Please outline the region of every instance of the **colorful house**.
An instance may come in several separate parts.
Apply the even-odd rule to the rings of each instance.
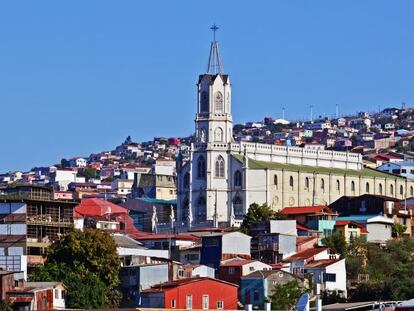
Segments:
[[[335,232],[339,232],[340,233],[344,236],[346,241],[349,242],[351,239],[360,237],[361,236],[366,236],[368,233],[367,229],[362,224],[349,220],[337,220],[335,223]]]
[[[208,278],[188,278],[167,283],[163,283],[141,292],[142,302],[141,306],[145,308],[187,309],[188,310],[194,309],[225,310],[236,310],[238,299],[238,286],[234,284],[220,280]]]

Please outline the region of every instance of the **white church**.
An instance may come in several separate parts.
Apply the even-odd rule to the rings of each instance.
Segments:
[[[233,121],[231,111],[231,84],[229,75],[223,73],[218,44],[215,38],[211,44],[207,70],[198,78],[197,109],[195,121],[195,138],[189,151],[181,152],[177,160],[177,223],[188,228],[195,227],[239,226],[251,203],[266,204],[277,210],[290,206],[327,205],[344,195],[355,196],[368,193],[385,195],[402,199],[414,195],[413,182],[404,178],[363,167],[362,156],[355,153],[308,149],[247,142],[235,142],[233,138]]]

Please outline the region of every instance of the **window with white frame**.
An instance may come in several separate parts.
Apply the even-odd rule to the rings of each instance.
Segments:
[[[171,308],[174,308],[172,309],[176,308],[176,301],[177,300],[173,299],[171,301]]]
[[[186,298],[186,309],[192,309],[192,295],[187,295]]]
[[[224,309],[224,301],[217,301],[217,309],[221,310]]]
[[[202,308],[205,310],[209,309],[209,296],[207,295],[203,295],[202,300]]]

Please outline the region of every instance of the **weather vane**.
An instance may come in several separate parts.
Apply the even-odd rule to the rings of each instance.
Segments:
[[[215,37],[216,33],[216,31],[220,28],[214,23],[210,29],[213,31],[213,40],[216,41]]]

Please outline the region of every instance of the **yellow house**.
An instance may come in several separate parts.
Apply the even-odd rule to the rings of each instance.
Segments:
[[[348,220],[337,220],[335,224],[335,231],[341,233],[345,238],[346,242],[351,242],[349,241],[353,238],[357,238],[361,236],[365,236],[368,232],[364,226],[358,223]]]

